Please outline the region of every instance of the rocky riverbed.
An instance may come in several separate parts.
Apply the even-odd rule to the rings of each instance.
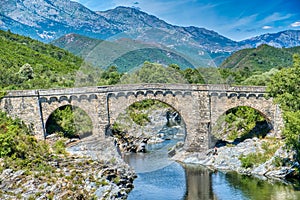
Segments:
[[[5,169],[0,175],[0,198],[3,199],[126,199],[128,194],[133,189],[133,181],[136,176],[132,169],[123,161],[116,151],[111,138],[103,139],[98,139],[94,137],[87,140],[83,140],[72,146],[67,149],[69,155],[53,155],[49,162],[52,167],[40,166],[45,168],[44,170],[36,171],[21,170],[15,171],[11,169]]]
[[[266,178],[279,179],[283,180],[289,177],[293,177],[299,165],[294,159],[294,152],[286,150],[283,143],[280,139],[268,138],[260,139],[255,137],[236,144],[229,143],[220,145],[220,146],[205,152],[188,152],[181,148],[174,147],[171,151],[174,155],[172,159],[185,163],[200,164],[216,170],[229,171],[234,171],[243,174],[258,176],[262,178]]]

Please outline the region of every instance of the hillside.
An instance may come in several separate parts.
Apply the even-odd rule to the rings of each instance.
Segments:
[[[81,58],[77,57],[70,53],[53,45],[45,44],[27,37],[22,36],[3,31],[0,31],[0,43],[1,47],[0,52],[0,88],[15,89],[42,88],[72,86],[74,83],[74,76],[81,65],[83,61]]]
[[[83,36],[75,34],[68,34],[58,39],[53,41],[52,44],[59,47],[67,50],[85,59],[85,61],[102,68],[106,68],[110,66],[116,66],[119,72],[127,72],[139,67],[146,61],[159,63],[167,66],[171,64],[175,64],[180,65],[181,69],[192,68],[194,63],[192,63],[182,55],[178,52],[175,52],[168,48],[157,45],[144,43],[143,42],[129,39],[120,39],[113,41],[105,41],[97,39],[90,38]]]
[[[221,64],[220,68],[228,68],[237,70],[246,69],[250,71],[259,71],[263,72],[268,71],[273,68],[277,68],[288,67],[293,64],[293,53],[300,53],[300,47],[286,48],[276,48],[265,44],[259,46],[255,48],[244,49],[236,52],[229,57]]]

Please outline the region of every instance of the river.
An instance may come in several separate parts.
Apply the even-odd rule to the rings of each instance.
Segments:
[[[162,144],[150,145],[147,146],[148,152],[144,154],[131,154],[125,155],[124,160],[134,168],[138,176],[134,183],[135,188],[130,193],[128,199],[132,200],[208,200],[212,199],[225,200],[229,199],[236,200],[270,200],[268,199],[277,200],[300,199],[300,187],[284,184],[280,182],[275,182],[265,181],[261,179],[238,174],[233,172],[229,172],[213,171],[197,165],[184,165],[171,161],[167,155],[167,150],[174,145],[174,141],[166,141]]]

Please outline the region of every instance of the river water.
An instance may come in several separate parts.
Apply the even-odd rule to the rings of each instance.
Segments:
[[[174,145],[174,141],[165,141],[164,143],[155,145],[147,145],[148,153],[142,154],[133,154],[125,155],[124,159],[134,168],[138,176],[134,183],[135,188],[131,192],[128,199],[133,200],[208,200],[212,199],[225,200],[229,199],[234,200],[277,200],[300,199],[300,187],[298,187],[277,182],[272,182],[264,181],[260,179],[237,174],[233,172],[228,172],[212,171],[204,167],[196,165],[182,165],[176,162],[171,161],[167,156],[167,152],[170,147]]]

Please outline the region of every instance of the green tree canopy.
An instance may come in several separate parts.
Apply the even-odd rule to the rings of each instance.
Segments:
[[[268,87],[269,96],[274,97],[275,102],[279,104],[284,112],[284,121],[285,125],[283,133],[286,138],[286,142],[288,146],[297,151],[297,156],[299,161],[300,157],[300,106],[300,58],[298,54],[295,54],[293,58],[294,58],[294,62],[293,67],[287,68],[281,70],[272,77]]]

